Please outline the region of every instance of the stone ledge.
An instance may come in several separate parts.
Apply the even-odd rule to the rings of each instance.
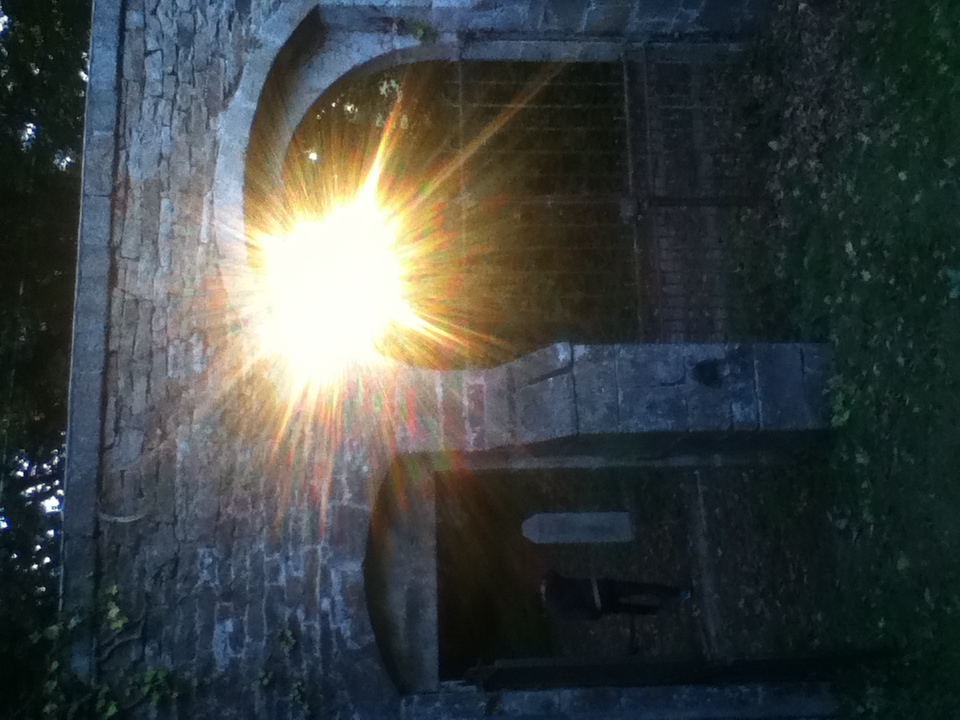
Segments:
[[[658,433],[739,436],[767,430],[782,433],[824,430],[829,427],[829,406],[825,388],[829,372],[829,350],[816,344],[743,344],[697,343],[574,346],[559,342],[496,368],[449,372],[407,369],[399,374],[394,415],[396,446],[398,453],[477,452],[574,439],[581,444],[589,438]]]

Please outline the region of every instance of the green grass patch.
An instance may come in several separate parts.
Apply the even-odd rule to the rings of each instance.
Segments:
[[[960,353],[960,3],[921,4],[890,0],[881,3],[857,2],[828,7],[790,1],[779,5],[768,31],[740,70],[736,133],[766,159],[767,180],[764,204],[742,213],[731,237],[740,259],[740,282],[762,314],[741,318],[742,332],[753,336],[823,340],[831,344],[836,362],[831,387],[837,440],[830,466],[834,497],[828,520],[834,531],[843,593],[835,607],[826,608],[839,637],[857,646],[896,648],[894,661],[850,674],[845,685],[852,714],[864,717],[931,718],[960,717]]]

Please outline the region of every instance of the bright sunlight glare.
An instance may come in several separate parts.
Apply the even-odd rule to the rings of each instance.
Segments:
[[[299,384],[315,384],[333,380],[349,365],[371,359],[376,344],[392,323],[411,325],[413,314],[405,298],[403,267],[394,251],[396,233],[389,220],[377,206],[370,193],[362,193],[358,199],[334,210],[324,219],[298,222],[287,236],[266,239],[263,243],[263,278],[266,306],[261,329],[261,339],[265,353],[284,357]]]

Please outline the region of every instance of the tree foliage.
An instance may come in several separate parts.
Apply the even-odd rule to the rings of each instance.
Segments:
[[[59,512],[55,512],[61,488],[63,430],[65,425],[76,240],[78,223],[85,70],[90,3],[76,0],[0,0],[0,309],[0,678],[0,714],[4,717],[40,717],[47,713],[47,680],[56,669],[53,663],[60,563]]]
[[[32,454],[45,454],[59,446],[65,421],[66,392],[79,195],[79,177],[89,3],[72,0],[2,0],[0,44],[0,195],[0,389],[0,449],[8,457],[22,448]]]

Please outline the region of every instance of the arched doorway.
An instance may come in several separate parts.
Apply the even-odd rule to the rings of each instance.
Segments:
[[[271,208],[261,222],[300,213],[322,215],[336,199],[357,191],[380,158],[379,202],[400,220],[398,251],[408,265],[411,302],[435,330],[414,338],[395,332],[384,341],[383,352],[414,364],[446,368],[499,363],[561,339],[584,342],[627,342],[641,338],[638,262],[628,201],[630,157],[621,63],[476,62],[423,62],[357,78],[324,94],[312,107],[294,136],[283,167],[284,198],[253,198],[250,205]]]

